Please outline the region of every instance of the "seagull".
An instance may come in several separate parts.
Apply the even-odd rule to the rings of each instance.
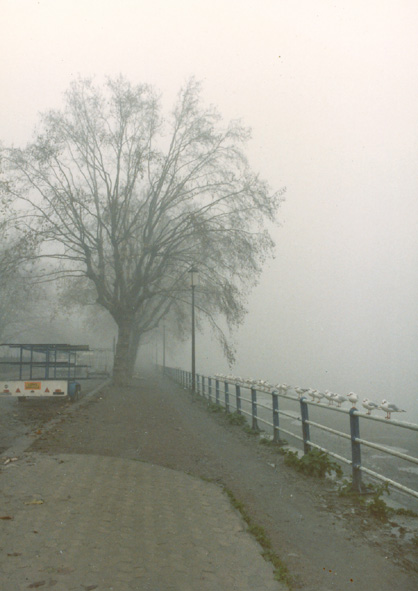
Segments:
[[[312,401],[314,401],[316,396],[317,391],[314,389],[310,389],[308,390],[308,394],[312,399]]]
[[[258,380],[257,385],[260,390],[269,392],[271,388],[271,386],[267,381],[263,380]]]
[[[318,404],[320,401],[324,396],[319,390],[313,389],[311,389],[307,391],[309,395],[312,399],[314,401],[317,399]]]
[[[333,394],[333,399],[337,404],[338,407],[341,407],[341,404],[347,401],[347,400],[346,396],[339,394]]]
[[[371,411],[374,410],[379,409],[379,405],[378,404],[366,398],[364,400],[363,398],[362,406],[368,410],[369,411],[365,414],[371,415]]]
[[[347,397],[348,399],[352,404],[352,408],[355,408],[356,404],[358,401],[358,395],[353,392],[350,392]]]
[[[305,388],[296,387],[295,390],[297,392],[299,400],[303,395],[304,393],[308,391],[308,390],[309,389]]]
[[[390,419],[391,417],[391,413],[396,412],[407,412],[404,410],[399,408],[397,405],[390,403],[384,399],[380,407],[383,410],[387,413],[386,419]]]
[[[334,395],[333,393],[328,390],[325,390],[324,395],[324,396],[328,401],[328,405],[333,405]]]

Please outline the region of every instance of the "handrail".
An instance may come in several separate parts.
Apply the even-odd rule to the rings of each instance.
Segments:
[[[418,431],[418,425],[412,423],[379,417],[370,415],[359,411],[355,408],[349,410],[283,393],[280,389],[269,388],[249,380],[234,380],[218,376],[204,376],[198,375],[196,383],[196,391],[210,401],[215,393],[216,397],[216,404],[224,406],[226,412],[231,412],[231,406],[235,408],[237,413],[248,416],[252,421],[252,429],[259,430],[258,425],[259,421],[273,429],[273,441],[280,441],[280,434],[284,433],[302,442],[305,455],[312,448],[325,452],[339,461],[352,467],[353,479],[353,488],[358,492],[362,492],[364,488],[361,476],[364,473],[418,499],[418,492],[404,485],[378,473],[361,464],[361,446],[372,448],[414,464],[418,464],[418,458],[389,448],[360,437],[360,420],[373,421],[399,428]],[[346,458],[312,440],[310,432],[310,426],[351,442],[351,459]],[[348,416],[350,423],[350,434],[334,429],[309,418],[309,407],[319,408]],[[191,386],[191,373],[184,370],[165,367],[165,373],[189,390]],[[282,416],[301,422],[302,436],[285,429],[279,423]],[[299,414],[295,416],[279,408],[279,398],[298,403],[299,407]],[[257,400],[257,393],[272,396],[272,406],[268,406]],[[258,416],[258,408],[271,413],[273,423],[262,417]],[[251,399],[241,395],[242,389],[251,391]],[[248,403],[250,409],[246,410],[241,407],[242,402]],[[234,386],[235,390],[229,387]]]
[[[382,451],[396,457],[409,461],[413,463],[418,464],[418,458],[405,454],[395,451],[397,450],[392,450],[383,446],[368,441],[357,437],[356,441],[368,447]]]
[[[308,424],[316,427],[323,430],[337,435],[341,437],[346,439],[351,440],[351,436],[347,434],[317,423],[312,421],[306,421],[307,423]],[[362,442],[361,440],[358,441]]]

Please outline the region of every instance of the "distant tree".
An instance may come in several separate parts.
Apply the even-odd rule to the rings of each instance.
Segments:
[[[8,200],[3,197],[0,207],[1,211],[0,232],[0,341],[7,341],[16,342],[16,340],[28,326],[30,315],[33,319],[36,315],[34,302],[38,291],[36,287],[31,287],[28,280],[29,274],[29,268],[22,261],[33,254],[33,244],[28,236],[21,236],[14,223],[14,219],[10,212]]]
[[[30,306],[30,296],[23,278],[17,276],[7,277],[3,276],[0,280],[0,342],[15,342],[22,334],[27,324],[28,313]]]
[[[118,383],[129,379],[141,332],[151,330],[170,312],[189,304],[188,271],[193,264],[198,266],[201,279],[197,308],[214,322],[217,314],[222,314],[230,325],[238,324],[244,316],[246,294],[256,282],[265,259],[272,252],[273,242],[265,227],[266,220],[273,220],[282,195],[271,190],[250,168],[243,150],[251,134],[237,120],[224,127],[217,110],[202,106],[200,85],[192,78],[179,93],[173,111],[164,120],[155,90],[146,85],[133,86],[125,78],[108,79],[103,90],[84,78],[74,82],[67,93],[64,111],[49,111],[43,116],[35,140],[24,149],[3,149],[4,174],[3,190],[15,200],[16,215],[30,213],[23,223],[42,240],[37,256],[54,260],[58,264],[42,278],[85,277],[94,286],[97,302],[110,313],[119,328],[113,377]]]

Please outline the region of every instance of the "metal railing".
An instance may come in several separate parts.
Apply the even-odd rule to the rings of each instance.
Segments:
[[[325,452],[342,464],[351,466],[353,489],[359,493],[365,490],[362,480],[363,473],[413,497],[418,498],[418,491],[402,484],[367,467],[362,464],[362,446],[366,447],[403,460],[412,464],[418,465],[418,458],[366,439],[360,437],[360,420],[381,423],[400,429],[418,432],[418,425],[402,421],[390,420],[360,412],[355,407],[348,410],[309,400],[305,397],[292,396],[282,389],[273,389],[267,386],[249,384],[250,380],[241,381],[196,374],[195,393],[204,397],[207,401],[224,407],[227,413],[234,412],[249,418],[252,430],[260,431],[259,422],[271,429],[273,441],[280,442],[283,434],[291,437],[302,444],[304,455],[313,448]],[[350,459],[314,441],[311,435],[311,427],[349,442],[351,450]],[[348,420],[348,433],[338,430],[310,418],[310,408],[321,409],[346,416]],[[182,369],[165,367],[165,374],[185,388],[192,389],[191,373]],[[300,430],[299,434],[282,427],[281,416],[300,423]],[[282,409],[280,400],[296,403],[298,408],[297,413]],[[270,403],[266,404],[266,399],[270,398]],[[258,399],[262,396],[263,400]]]

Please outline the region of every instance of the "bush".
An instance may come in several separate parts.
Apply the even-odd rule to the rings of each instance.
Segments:
[[[367,506],[368,511],[372,516],[381,521],[387,521],[389,515],[395,511],[389,507],[381,497],[385,492],[389,495],[390,493],[387,482],[381,485],[373,487],[374,489],[372,500]]]
[[[293,467],[298,471],[307,475],[320,478],[324,478],[328,474],[335,472],[338,477],[341,477],[343,473],[341,467],[335,462],[330,459],[327,453],[316,449],[312,449],[306,454],[299,458],[298,454],[287,449],[284,454],[284,461],[287,466]]]
[[[228,422],[232,425],[242,426],[246,424],[246,417],[236,412],[233,413],[230,413],[226,414],[226,418]]]
[[[208,402],[207,408],[209,412],[214,413],[218,413],[223,412],[224,409],[223,408],[220,404],[217,404],[212,402]]]

